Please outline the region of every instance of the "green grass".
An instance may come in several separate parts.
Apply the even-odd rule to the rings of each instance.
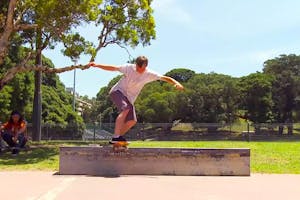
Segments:
[[[177,141],[172,142],[168,141],[164,142],[156,141],[149,141],[145,142],[139,141],[135,141],[130,144],[130,148],[139,147],[177,147],[200,148],[251,148],[251,173],[269,173],[292,174],[300,174],[300,141],[295,141],[257,142],[245,142],[223,141]],[[34,143],[30,145],[31,149],[27,151],[22,151],[17,157],[13,157],[10,152],[2,153],[0,156],[0,170],[45,170],[58,171],[58,160],[59,146],[66,145],[85,145],[88,143],[82,142],[42,142],[40,143]]]
[[[251,148],[251,173],[265,173],[296,174],[300,174],[300,142],[285,141],[281,142],[246,142],[224,141],[204,141],[188,142],[182,141],[184,142],[135,142],[130,146],[135,147],[178,147],[201,148]]]
[[[73,145],[83,145],[88,143],[82,142],[57,142],[59,141],[51,142],[44,141],[37,143],[30,143],[30,150],[22,150],[18,156],[12,156],[10,152],[2,152],[0,155],[0,170],[45,170],[49,171],[58,170],[59,150],[59,146]]]
[[[2,153],[2,155],[0,155],[0,169],[5,170],[57,170],[58,168],[58,154],[59,150],[58,147],[52,146],[54,147],[44,147],[31,149],[27,151],[21,151],[19,155],[17,156],[12,156],[10,152]]]

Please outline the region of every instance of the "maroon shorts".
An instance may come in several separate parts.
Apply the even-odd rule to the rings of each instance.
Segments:
[[[129,101],[125,95],[123,95],[123,93],[118,90],[110,93],[110,97],[112,101],[113,101],[117,108],[119,112],[121,112],[125,110],[129,109],[129,111],[125,119],[125,122],[130,121],[132,120],[137,121],[135,109],[134,107]]]

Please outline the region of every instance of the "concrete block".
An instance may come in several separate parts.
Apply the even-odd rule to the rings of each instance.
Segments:
[[[80,147],[60,147],[59,160],[59,174],[69,175],[73,174],[88,175],[110,176],[127,175],[174,175],[185,176],[206,175],[217,176],[221,175],[238,176],[250,176],[250,149],[216,149],[194,148],[131,148],[126,152],[116,153],[109,147]]]

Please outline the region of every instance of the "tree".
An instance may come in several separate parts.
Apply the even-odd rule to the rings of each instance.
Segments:
[[[116,44],[123,48],[129,45],[133,48],[139,44],[149,45],[151,40],[155,38],[155,23],[152,15],[153,11],[150,5],[152,1],[138,0],[139,1],[129,0],[122,1],[116,0],[87,0],[83,1],[51,0],[14,0],[12,1],[1,1],[0,19],[1,23],[0,42],[0,65],[5,57],[11,41],[11,38],[15,33],[22,34],[23,42],[34,49],[41,49],[34,51],[28,51],[28,57],[20,63],[18,63],[4,74],[0,79],[0,89],[18,73],[29,71],[39,71],[49,73],[60,73],[78,68],[87,69],[80,65],[67,67],[59,69],[49,69],[44,66],[37,66],[33,64],[28,65],[27,61],[34,57],[45,48],[53,48],[56,42],[63,42],[66,48],[63,52],[72,57],[69,53],[79,53],[71,50],[78,41],[82,42],[78,47],[83,44],[87,45],[85,49],[89,49],[85,52],[91,54],[92,61],[100,50],[112,44]],[[93,23],[99,27],[99,42],[94,49],[90,42],[82,41],[82,37],[75,33],[74,37],[71,29],[83,23]],[[43,36],[39,38],[37,33]]]
[[[84,126],[81,117],[77,115],[78,114],[71,109],[71,95],[65,91],[65,87],[60,81],[56,74],[43,74],[42,91],[44,95],[43,100],[42,122],[45,124],[51,124],[56,127],[59,126],[64,129],[66,129],[68,125],[70,128],[77,127],[77,130],[82,130]],[[7,84],[0,93],[0,113],[1,111],[0,121],[6,121],[11,111],[16,109],[22,113],[28,123],[32,123],[32,105],[33,99],[34,77],[34,73],[30,72],[17,74],[14,79]],[[5,67],[9,67],[9,66],[19,62],[23,59],[24,53],[24,48],[14,41],[13,47],[9,49],[8,55],[4,62]],[[48,59],[42,56],[43,63],[49,68],[54,68],[53,63]],[[28,62],[34,63],[34,59]]]
[[[22,34],[24,44],[29,44],[32,48],[26,59],[12,67],[4,74],[0,80],[0,89],[18,73],[33,70],[37,71],[35,77],[36,82],[35,87],[35,92],[34,115],[37,126],[36,132],[39,132],[38,127],[41,110],[41,98],[40,93],[41,71],[58,73],[76,68],[87,68],[81,66],[67,67],[59,70],[42,67],[41,56],[42,50],[48,47],[53,47],[56,42],[70,42],[66,45],[66,49],[74,47],[70,43],[78,41],[78,37],[66,37],[72,33],[71,29],[85,22],[93,22],[102,29],[99,34],[99,43],[95,49],[91,48],[90,43],[83,43],[88,45],[90,50],[89,52],[92,56],[91,60],[94,59],[98,51],[110,44],[116,44],[120,46],[127,45],[134,47],[141,43],[144,45],[150,44],[150,40],[155,38],[155,33],[154,28],[155,26],[150,5],[151,1],[137,0],[139,1],[129,0],[125,1],[115,0],[108,0],[104,1],[98,0],[74,1],[60,0],[36,0],[32,1],[26,0],[21,1],[13,0],[9,2],[7,0],[2,4],[1,17],[2,24],[0,38],[0,64],[2,63],[10,43],[10,37],[14,34]],[[32,57],[35,57],[37,62],[33,65],[28,65],[28,60]],[[72,51],[70,57],[77,57],[78,51]],[[35,139],[39,140],[38,133]]]
[[[3,64],[5,58],[7,54],[10,44],[10,40],[14,33],[21,31],[28,30],[36,28],[36,25],[31,23],[24,23],[22,19],[26,19],[26,13],[30,12],[31,5],[30,7],[30,1],[6,0],[0,2],[0,57],[0,65]]]
[[[176,109],[174,106],[177,92],[175,90],[172,86],[166,84],[162,84],[162,85],[158,82],[154,82],[145,86],[141,93],[137,99],[135,105],[137,111],[137,115],[139,119],[139,121],[149,123],[170,123],[174,121],[175,117]]]
[[[240,77],[239,84],[241,100],[241,108],[246,111],[244,118],[253,122],[254,123],[261,123],[272,122],[273,119],[272,112],[273,103],[272,98],[272,76],[258,72],[241,78]],[[259,131],[259,127],[257,127],[256,131]]]
[[[10,106],[11,102],[11,97],[12,97],[11,93],[13,90],[14,89],[10,86],[6,86],[1,92],[0,95],[0,114],[1,112],[0,118],[0,122],[3,122],[7,120],[7,116],[9,116],[11,112]]]
[[[177,69],[173,69],[165,74],[167,75],[165,76],[169,76],[180,82],[186,83],[184,82],[186,82],[196,74],[193,70],[182,68],[175,68]]]
[[[181,68],[176,68],[178,69],[174,69],[170,71],[165,74],[167,76],[169,76],[180,82],[186,82],[195,75],[195,72],[189,69]]]
[[[237,109],[237,87],[234,79],[229,76],[213,73],[208,74],[198,74],[193,77],[188,81],[187,86],[188,90],[187,91],[188,99],[185,101],[189,109],[188,114],[190,122],[219,123],[227,123],[231,121],[231,113],[233,116]]]
[[[276,122],[280,123],[279,130],[279,134],[283,134],[283,128],[282,123],[288,123],[288,134],[292,134],[293,130],[293,126],[291,124],[293,121],[293,113],[298,109],[300,104],[299,100],[300,94],[300,57],[293,54],[289,55],[281,55],[273,59],[267,60],[264,64],[264,73],[274,76],[274,79],[272,93],[274,105],[273,110]]]
[[[154,83],[147,84],[138,97],[135,103],[136,110],[138,118],[140,122],[165,123],[169,123],[173,121],[176,117],[177,109],[175,105],[176,97],[178,93],[176,91],[171,85],[167,84],[163,84],[159,82],[152,82]],[[119,114],[115,106],[113,106],[112,102],[109,97],[109,92],[111,88],[122,77],[121,74],[110,81],[108,85],[101,88],[97,95],[96,102],[96,106],[92,110],[92,116],[95,121],[99,121],[99,114],[101,114],[102,120],[104,122],[109,122],[112,116],[114,118]]]
[[[109,97],[109,92],[113,85],[119,81],[122,76],[120,75],[118,75],[109,82],[107,86],[100,88],[100,90],[97,94],[96,99],[96,104],[95,104],[91,115],[93,119],[93,122],[99,121],[100,119],[100,114],[101,116],[101,121],[104,122],[110,122],[110,121],[112,117],[116,117],[118,114],[116,107],[114,107]]]

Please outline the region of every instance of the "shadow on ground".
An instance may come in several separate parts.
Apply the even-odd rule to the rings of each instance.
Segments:
[[[30,148],[26,150],[21,150],[21,151],[18,156],[13,156],[10,151],[7,151],[0,153],[0,166],[3,165],[9,166],[10,165],[30,164],[38,163],[47,160],[52,157],[58,155],[58,148],[42,147],[38,148]]]

